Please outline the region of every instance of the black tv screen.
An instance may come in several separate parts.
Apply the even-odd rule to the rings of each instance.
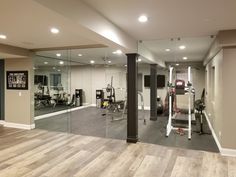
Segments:
[[[48,85],[48,80],[47,76],[43,75],[35,75],[34,80],[34,84],[36,85],[40,83],[45,86]]]
[[[144,87],[150,87],[150,75],[145,75],[144,78]]]
[[[161,88],[165,87],[165,75],[157,75],[157,88]],[[145,75],[144,78],[144,87],[150,87],[150,75]]]

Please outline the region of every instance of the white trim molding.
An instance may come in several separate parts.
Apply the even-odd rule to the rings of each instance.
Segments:
[[[150,106],[144,106],[144,110],[150,110]],[[138,106],[138,110],[142,110],[142,106]]]
[[[86,105],[88,106],[82,106],[69,109],[64,110],[51,113],[50,113],[43,115],[34,117],[34,120],[38,120],[51,117],[53,116],[60,115],[65,113],[69,113],[77,110],[87,108],[92,106],[90,105]]]
[[[236,149],[223,148],[221,145],[219,140],[217,136],[216,135],[215,131],[214,130],[207,114],[205,111],[203,111],[207,121],[210,129],[212,133],[214,139],[219,149],[221,155],[224,156],[229,156],[236,157]]]
[[[8,122],[4,122],[3,126],[4,124],[4,127],[15,128],[21,129],[30,130],[35,128],[35,124],[28,125],[26,124],[21,124]]]
[[[0,120],[0,125],[4,125],[5,121],[4,120]]]

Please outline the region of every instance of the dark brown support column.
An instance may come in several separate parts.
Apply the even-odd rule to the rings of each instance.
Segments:
[[[0,120],[4,120],[5,118],[5,114],[4,116],[5,109],[4,105],[5,100],[4,96],[5,98],[5,85],[4,87],[5,81],[4,82],[5,77],[5,73],[4,64],[4,60],[1,59],[0,62]]]
[[[127,114],[127,142],[132,143],[136,143],[138,140],[138,104],[137,85],[137,65],[136,61],[138,57],[138,54],[134,53],[130,53],[132,54],[126,54],[127,56],[127,81],[128,79],[127,86]]]
[[[150,120],[154,120],[153,121],[157,120],[157,64],[151,64],[150,67]]]

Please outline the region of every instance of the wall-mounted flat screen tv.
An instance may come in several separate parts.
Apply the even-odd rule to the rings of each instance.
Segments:
[[[165,87],[165,75],[157,75],[157,88],[161,88]],[[150,75],[145,75],[144,78],[144,87],[150,87]]]
[[[43,75],[35,75],[34,80],[34,84],[36,85],[40,83],[44,86],[47,86],[48,84],[48,80],[47,76]]]

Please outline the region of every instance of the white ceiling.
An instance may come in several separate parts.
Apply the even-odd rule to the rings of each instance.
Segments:
[[[161,60],[167,62],[175,62],[198,61],[202,61],[206,55],[214,39],[210,36],[203,36],[205,37],[187,38],[179,38],[181,39],[174,38],[173,40],[169,39],[161,40],[145,41],[141,42],[149,49],[153,52],[157,54],[155,55]],[[179,49],[179,45],[180,46],[182,45],[186,46],[186,49],[182,50]],[[183,60],[183,56],[188,58],[187,60]],[[168,52],[164,50],[166,49],[170,49],[170,51]]]
[[[132,36],[137,40],[143,40],[145,45],[151,50],[156,53],[161,60],[167,61],[181,61],[182,56],[187,56],[190,61],[201,61],[212,41],[209,37],[200,37],[203,36],[209,36],[216,33],[220,30],[229,29],[236,29],[236,0],[175,0],[121,0],[117,1],[113,0],[82,0],[100,13],[125,32]],[[85,29],[74,22],[32,0],[26,0],[22,1],[16,0],[1,0],[0,11],[0,33],[8,36],[6,40],[0,39],[0,43],[21,47],[29,49],[85,45],[96,44],[96,41],[91,40],[91,36],[83,36],[81,32]],[[72,58],[75,62],[88,63],[92,59],[98,64],[104,64],[103,59],[107,57],[115,64],[122,64],[126,63],[126,56],[114,56],[112,49],[81,49],[79,50],[74,50],[70,53]],[[182,38],[180,42],[185,44],[187,48],[185,51],[178,51],[176,48],[177,42],[174,44],[169,41],[173,37],[175,38],[180,37]],[[146,14],[150,20],[144,24],[139,23],[137,19],[140,14]],[[57,36],[50,33],[50,27],[58,27],[61,31]],[[42,54],[51,57],[59,51],[52,51]],[[166,54],[162,48],[173,48],[172,52]],[[77,53],[84,53],[84,56],[78,58]],[[64,55],[66,55],[65,51],[60,51]],[[193,35],[200,38],[192,38]],[[164,39],[162,40],[154,40],[156,39]]]
[[[93,48],[89,49],[79,49],[69,50],[53,51],[49,51],[37,52],[37,55],[48,57],[50,57],[51,58],[36,57],[38,58],[36,64],[39,65],[44,65],[44,61],[49,61],[48,65],[53,65],[51,66],[59,65],[59,61],[61,60],[66,61],[71,61],[67,63],[70,65],[90,64],[90,61],[93,60],[95,61],[95,64],[109,64],[108,61],[110,60],[112,65],[122,65],[126,64],[127,58],[124,53],[120,54],[114,54],[112,53],[116,50],[109,48]],[[57,57],[56,55],[57,53],[61,53],[61,57]],[[78,54],[82,54],[82,56],[78,56]],[[56,62],[55,60],[51,59],[56,59]]]
[[[1,0],[0,9],[0,34],[4,34],[8,36],[6,40],[0,39],[0,43],[16,46],[29,49],[54,47],[73,46],[96,44],[96,42],[88,39],[86,36],[81,36],[80,31],[84,29],[79,27],[69,20],[58,14],[44,7],[32,0]],[[50,27],[56,27],[60,29],[60,33],[54,36],[50,31]]]
[[[236,17],[236,0],[116,0],[83,0],[113,22],[123,30],[135,38],[141,40],[146,40],[163,39],[173,37],[182,37],[203,36],[216,34],[219,30],[230,29],[235,29],[236,25],[235,21]],[[142,14],[146,14],[149,19],[148,23],[140,24],[137,19]]]

